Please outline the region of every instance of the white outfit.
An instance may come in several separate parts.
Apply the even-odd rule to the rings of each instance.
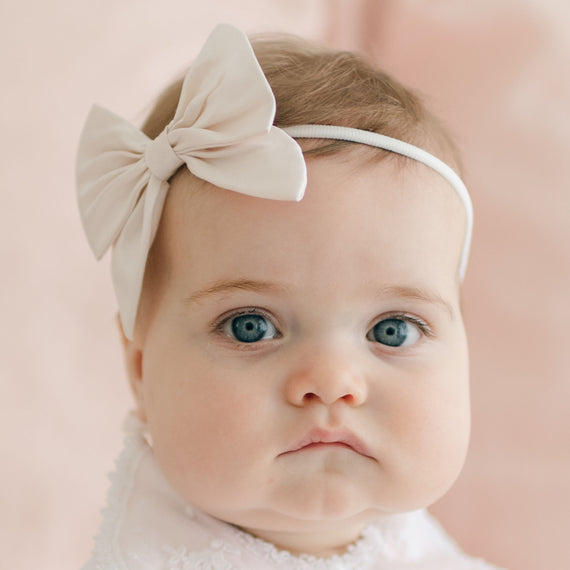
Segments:
[[[125,447],[117,461],[115,473],[111,477],[111,485],[100,531],[96,539],[92,558],[82,570],[374,570],[499,570],[483,561],[470,558],[461,552],[432,517],[424,510],[390,516],[367,525],[360,539],[344,554],[322,559],[307,555],[295,556],[193,508],[174,491],[163,475],[137,421],[132,416],[127,423]]]

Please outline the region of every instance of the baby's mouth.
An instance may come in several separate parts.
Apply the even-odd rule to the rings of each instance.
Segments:
[[[299,440],[294,443],[290,448],[280,455],[322,449],[339,448],[343,448],[356,453],[365,457],[373,458],[370,451],[361,439],[349,430],[344,429],[338,430],[328,430],[320,428],[314,428]]]

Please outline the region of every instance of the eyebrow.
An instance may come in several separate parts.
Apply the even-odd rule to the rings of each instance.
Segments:
[[[287,289],[283,286],[272,282],[248,279],[242,278],[237,279],[225,279],[217,281],[206,287],[195,292],[184,300],[185,304],[189,304],[200,301],[209,296],[236,291],[250,291],[262,293],[272,292],[273,293],[282,293]]]
[[[417,300],[441,306],[443,308],[447,311],[452,319],[455,318],[455,312],[451,304],[440,295],[437,293],[415,287],[403,286],[389,286],[381,288],[379,295],[383,296],[393,296]]]
[[[282,293],[288,291],[285,286],[269,281],[257,280],[242,278],[236,279],[223,279],[195,292],[183,300],[187,304],[198,302],[210,296],[237,291],[251,291],[261,293]],[[387,286],[380,289],[379,296],[392,296],[418,300],[432,304],[438,305],[445,309],[449,314],[451,318],[455,318],[455,313],[450,303],[438,294],[433,292],[415,287],[405,286]]]

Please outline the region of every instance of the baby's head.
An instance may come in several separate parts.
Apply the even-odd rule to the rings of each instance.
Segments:
[[[307,186],[301,201],[271,200],[230,191],[198,178],[183,165],[172,178],[148,260],[132,340],[124,339],[127,367],[140,419],[146,422],[154,453],[168,480],[183,498],[206,512],[293,551],[329,553],[355,539],[367,521],[383,515],[426,507],[445,493],[457,477],[465,457],[469,433],[468,356],[458,294],[467,223],[464,206],[448,180],[421,162],[371,146],[327,139],[299,139],[306,158]],[[457,155],[443,128],[423,107],[416,96],[354,55],[321,49],[293,38],[254,41],[255,53],[277,99],[276,126],[331,124],[380,133],[419,146],[457,168]],[[159,135],[174,116],[182,83],[167,89],[143,128],[151,139]]]

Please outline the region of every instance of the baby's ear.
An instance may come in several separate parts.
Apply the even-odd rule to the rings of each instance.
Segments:
[[[146,423],[147,419],[144,403],[142,380],[142,350],[138,348],[134,341],[130,340],[125,336],[119,314],[117,316],[117,321],[123,348],[125,361],[129,383],[135,400],[137,416],[141,422]]]

